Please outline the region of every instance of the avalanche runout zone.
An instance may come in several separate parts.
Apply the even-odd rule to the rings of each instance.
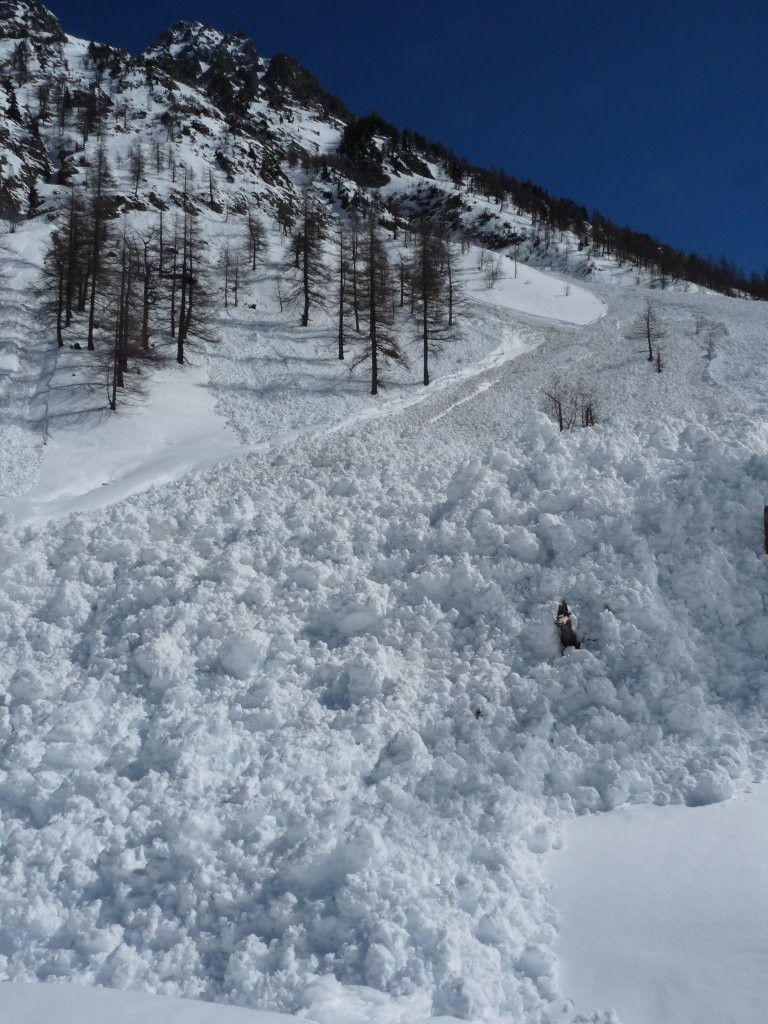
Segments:
[[[3,970],[11,978],[67,978],[288,1010],[311,1006],[318,975],[385,990],[398,997],[426,995],[425,1010],[465,1017],[543,1020],[557,989],[552,944],[557,926],[542,877],[541,854],[557,839],[564,816],[636,800],[705,802],[729,796],[745,773],[761,769],[765,744],[766,580],[752,521],[768,479],[766,445],[751,426],[753,414],[714,405],[698,423],[664,419],[626,432],[617,425],[563,435],[529,410],[525,427],[513,415],[544,359],[571,360],[574,338],[556,331],[542,349],[502,368],[519,390],[498,383],[439,419],[423,445],[428,406],[214,469],[33,534],[8,531],[2,558],[2,654],[9,699],[0,710],[4,871],[0,908]],[[552,614],[563,594],[573,602],[585,643],[561,657]],[[468,458],[455,438],[456,420],[491,440]],[[581,336],[587,347],[609,344],[610,322],[600,321]]]

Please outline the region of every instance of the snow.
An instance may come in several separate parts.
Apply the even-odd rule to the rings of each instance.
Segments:
[[[539,1018],[555,994],[555,913],[548,903],[541,857],[569,813],[616,806],[627,800],[699,801],[732,792],[761,761],[765,738],[765,580],[755,520],[768,474],[768,460],[746,444],[744,424],[734,418],[694,427],[682,421],[563,435],[530,410],[526,429],[509,434],[527,370],[515,360],[494,368],[499,382],[435,419],[456,397],[447,389],[387,418],[196,473],[98,511],[8,535],[3,569],[2,654],[10,693],[4,720],[3,840],[12,857],[2,894],[5,970],[11,979],[60,978],[297,1011],[325,974],[397,996],[430,993],[421,1012],[480,1019]],[[585,647],[560,657],[553,627],[554,607],[564,594],[575,607]],[[469,424],[498,438],[468,457],[453,437]],[[428,451],[417,444],[424,416],[434,421]]]
[[[406,1002],[386,1016],[381,1015],[390,1002],[374,991],[358,988],[345,991],[332,984],[319,984],[308,1009],[299,1016],[213,1004],[206,1002],[67,984],[0,983],[0,999],[5,1019],[17,1024],[102,1024],[107,1019],[113,1024],[302,1024],[375,1024],[384,1019],[401,1024],[460,1024],[457,1019],[444,1016],[427,1018]]]
[[[0,983],[0,1002],[6,1019],[14,1024],[51,1024],[54,1020],[60,1024],[102,1024],[107,1019],[113,1024],[295,1024],[297,1018],[289,1015],[227,1007],[219,1007],[204,1003],[136,993],[118,993],[111,990],[62,984],[54,985]]]
[[[190,347],[188,365],[154,370],[145,399],[106,415],[103,390],[75,321],[60,352],[31,317],[30,299],[52,224],[45,215],[21,223],[0,254],[6,277],[0,297],[0,509],[4,542],[0,550],[0,975],[21,1013],[48,1014],[71,1000],[71,1015],[161,1014],[264,1021],[254,1011],[279,1010],[319,1024],[402,1024],[451,1018],[495,1024],[571,1021],[568,917],[553,904],[545,857],[573,829],[638,819],[658,837],[660,817],[722,815],[767,767],[768,593],[761,523],[768,487],[768,398],[764,306],[691,291],[648,292],[608,260],[589,282],[571,238],[538,255],[530,243],[490,289],[475,248],[464,254],[460,339],[442,348],[428,389],[412,371],[390,370],[381,394],[370,396],[364,367],[352,373],[334,357],[333,309],[315,308],[305,330],[276,294],[283,239],[266,213],[268,246],[255,272],[244,272],[239,303],[216,315],[217,344]],[[222,246],[241,237],[240,192],[217,178],[222,213],[207,201],[207,174],[220,139],[189,135],[175,142],[177,159],[195,172],[195,204],[214,268]],[[126,157],[139,131],[159,131],[160,100],[135,81],[127,90],[126,125],[107,137],[118,180],[128,190]],[[594,395],[598,425],[562,435],[542,410],[543,393],[559,379]],[[628,335],[649,294],[664,325],[665,372],[657,375]],[[295,137],[331,148],[337,128],[303,114],[284,128]],[[563,597],[573,610],[581,648],[560,651],[553,616]],[[241,167],[244,194],[269,208],[275,189]],[[81,76],[86,43],[70,39],[62,51],[63,72]],[[472,195],[465,216],[525,219]],[[176,187],[165,165],[141,185],[168,200]],[[190,85],[177,93],[200,104],[204,123],[217,126],[216,114]],[[687,831],[674,842],[680,860],[706,842]],[[578,999],[587,1014],[613,997],[596,988]],[[685,968],[669,954],[659,969],[670,984]],[[152,226],[155,211],[127,215],[137,229]],[[172,340],[158,331],[154,344],[172,356]],[[46,204],[62,201],[57,186],[45,185]],[[403,240],[388,239],[389,255],[397,260]],[[726,864],[711,889],[735,874]]]
[[[766,589],[759,525],[768,469],[759,360],[762,323],[758,306],[707,298],[708,321],[723,324],[714,359],[704,359],[699,296],[658,297],[675,340],[667,375],[655,375],[621,335],[644,301],[627,289],[599,292],[607,315],[582,326],[537,320],[510,308],[474,306],[464,358],[427,390],[394,383],[379,405],[353,377],[333,392],[334,363],[315,353],[295,371],[324,386],[286,403],[283,384],[249,358],[255,346],[300,345],[299,328],[278,326],[267,288],[255,285],[257,332],[234,326],[198,366],[165,370],[172,388],[154,386],[147,404],[51,431],[35,486],[6,500],[26,522],[6,521],[0,585],[0,656],[8,695],[0,716],[4,756],[0,829],[9,860],[0,902],[4,978],[60,980],[287,1011],[330,1022],[353,1000],[358,1022],[387,1024],[445,1014],[464,1019],[544,1021],[558,995],[557,914],[548,896],[543,857],[571,815],[643,801],[697,803],[737,793],[765,759]],[[540,389],[553,373],[578,373],[583,365],[604,397],[605,423],[563,436],[538,410]],[[560,656],[552,616],[563,595],[574,608],[583,649]],[[262,372],[266,391],[244,402],[234,382],[257,386]],[[56,367],[64,376],[82,354],[66,349]],[[89,454],[68,474],[67,447]]]
[[[597,1006],[613,1008],[623,1024],[672,1024],[679,1021],[720,1024],[724,1021],[757,1021],[763,1019],[765,1003],[766,920],[768,916],[768,868],[764,853],[768,839],[768,786],[763,784],[741,799],[699,807],[624,807],[610,814],[577,819],[567,828],[565,849],[549,855],[549,872],[554,887],[552,896],[562,915],[557,947],[561,990],[574,1001],[576,1011],[588,1011]]]
[[[11,513],[18,523],[37,524],[75,511],[89,511],[111,504],[126,496],[240,454],[239,441],[214,411],[214,400],[207,387],[208,375],[205,364],[188,366],[184,371],[175,366],[154,372],[149,400],[126,410],[118,419],[103,412],[103,396],[66,379],[82,375],[83,353],[66,350],[59,355],[49,384],[35,396],[45,443],[37,484],[21,495],[0,501],[0,510]],[[101,421],[95,429],[82,429],[96,419]]]
[[[310,332],[276,319],[271,287],[264,276],[255,282],[254,301],[229,312],[219,323],[221,343],[212,351],[196,350],[184,372],[174,365],[154,371],[147,382],[148,400],[125,409],[118,419],[103,412],[105,391],[94,382],[86,354],[80,350],[49,350],[42,361],[41,380],[32,399],[31,419],[44,442],[37,483],[20,493],[9,486],[0,498],[0,512],[11,513],[18,524],[39,524],[64,514],[100,508],[154,485],[177,479],[185,473],[292,441],[298,434],[316,434],[405,409],[427,397],[425,390],[415,390],[404,373],[396,371],[389,392],[376,402],[367,395],[362,372],[353,377],[324,355],[333,321],[326,310],[317,310],[315,328]],[[468,295],[502,316],[510,311],[562,323],[585,324],[605,315],[605,305],[583,288],[564,283],[528,267],[518,289],[515,281],[502,278],[492,290],[487,288],[474,250],[462,260],[460,271],[466,278]],[[479,324],[434,359],[440,375],[433,390],[442,391],[519,355],[532,344],[519,323],[497,322],[491,334]],[[15,246],[19,256],[34,257],[40,238],[33,235]],[[20,292],[34,280],[34,266],[20,266],[15,277]],[[5,356],[8,375],[23,371],[15,350]],[[23,321],[27,314],[10,303],[11,318]],[[476,386],[481,390],[491,385],[481,379]],[[468,306],[466,320],[475,319]]]
[[[481,269],[473,275],[468,285],[468,291],[475,300],[528,315],[576,325],[586,325],[605,315],[605,306],[589,290],[555,274],[543,272],[524,264],[517,266],[512,258],[498,258],[500,277],[490,286],[486,276]]]

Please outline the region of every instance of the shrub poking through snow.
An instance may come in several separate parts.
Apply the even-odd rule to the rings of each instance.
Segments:
[[[571,613],[565,600],[561,600],[557,610],[555,622],[559,637],[561,648],[573,647],[579,649],[581,645],[573,626]]]
[[[543,392],[543,411],[557,424],[561,432],[574,430],[578,427],[587,427],[594,426],[598,420],[597,403],[594,393],[581,381],[569,382],[555,377]]]

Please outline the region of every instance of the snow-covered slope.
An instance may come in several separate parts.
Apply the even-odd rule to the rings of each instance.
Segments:
[[[573,816],[638,803],[698,805],[725,799],[765,772],[768,626],[762,512],[768,485],[765,306],[688,289],[649,291],[613,262],[585,281],[573,238],[551,248],[552,270],[524,263],[525,245],[498,258],[502,276],[489,288],[482,234],[464,242],[461,335],[443,347],[428,389],[411,370],[391,368],[385,392],[370,397],[363,369],[348,371],[335,357],[334,310],[317,308],[307,329],[282,304],[277,287],[285,242],[278,205],[318,178],[285,160],[270,183],[259,174],[265,154],[293,140],[330,153],[341,130],[314,85],[284,61],[233,73],[263,136],[222,138],[220,63],[247,48],[199,26],[181,25],[153,51],[157,80],[118,54],[112,90],[124,109],[106,138],[125,222],[141,230],[180,200],[171,166],[194,168],[196,214],[219,288],[222,246],[240,236],[243,197],[261,199],[266,243],[257,271],[243,274],[238,305],[214,310],[215,345],[192,348],[189,365],[155,368],[144,401],[107,414],[102,387],[93,388],[88,353],[56,343],[30,316],[52,221],[36,215],[2,238],[0,467],[3,544],[0,550],[0,836],[4,883],[0,890],[0,977],[18,981],[76,982],[298,1014],[307,1020],[399,1024],[439,1017],[540,1024],[571,1018],[555,963],[558,916],[550,900],[543,859]],[[156,140],[168,100],[157,93],[175,59],[191,67],[170,92],[196,108],[189,125],[130,196],[130,145]],[[546,392],[591,397],[598,423],[563,434],[542,410]],[[659,323],[664,372],[658,373],[633,333],[650,297]],[[67,75],[93,74],[88,45],[69,38],[56,58]],[[573,611],[581,647],[561,650],[553,618],[563,597]],[[383,217],[391,262],[407,251],[404,213]],[[335,218],[359,186],[345,178],[326,202]],[[410,191],[453,193],[437,169],[429,186],[414,173]],[[51,213],[65,201],[68,186],[40,184]],[[233,179],[208,174],[225,140]],[[66,340],[83,339],[83,321],[75,319]],[[33,78],[17,90],[23,105],[35,90]],[[471,210],[493,205],[464,190]],[[306,106],[285,96],[300,87]]]

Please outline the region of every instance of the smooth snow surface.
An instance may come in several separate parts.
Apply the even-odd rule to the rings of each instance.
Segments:
[[[119,418],[101,411],[101,422],[93,429],[97,402],[90,396],[89,405],[74,412],[71,394],[65,398],[67,412],[52,409],[51,388],[46,395],[45,442],[37,483],[28,492],[0,502],[0,510],[10,512],[18,523],[38,524],[74,512],[90,511],[114,503],[131,494],[243,453],[242,445],[214,410],[214,401],[208,389],[208,375],[205,363],[181,368],[174,365],[155,373],[148,402],[130,407]],[[59,357],[56,377],[74,375],[72,368],[82,361],[82,353],[63,352]]]
[[[703,807],[623,807],[608,814],[577,819],[567,828],[565,849],[547,857],[555,902],[561,913],[561,930],[556,945],[561,992],[574,1000],[576,1010],[587,1011],[597,1006],[615,1009],[622,1024],[738,1024],[765,1021],[768,987],[768,785],[762,784],[745,797]]]
[[[214,1005],[197,1001],[65,984],[40,984],[0,983],[0,1020],[5,1024],[107,1024],[297,1024],[298,1018],[283,1014]]]
[[[472,276],[468,284],[468,290],[472,297],[486,304],[512,310],[532,316],[578,325],[587,325],[605,314],[605,307],[591,291],[557,275],[540,271],[524,264],[517,264],[510,258],[488,257],[496,260],[499,266],[500,277],[489,287],[485,275],[479,271]]]
[[[135,1024],[374,1024],[378,1021],[390,1020],[399,1024],[461,1024],[457,1019],[443,1016],[438,1018],[422,1016],[413,1005],[392,1009],[391,1002],[372,990],[353,988],[345,990],[336,985],[317,985],[325,991],[314,1002],[312,1012],[303,1011],[300,1016],[214,1004],[207,1002],[68,984],[0,983],[0,1021],[4,1024]]]

